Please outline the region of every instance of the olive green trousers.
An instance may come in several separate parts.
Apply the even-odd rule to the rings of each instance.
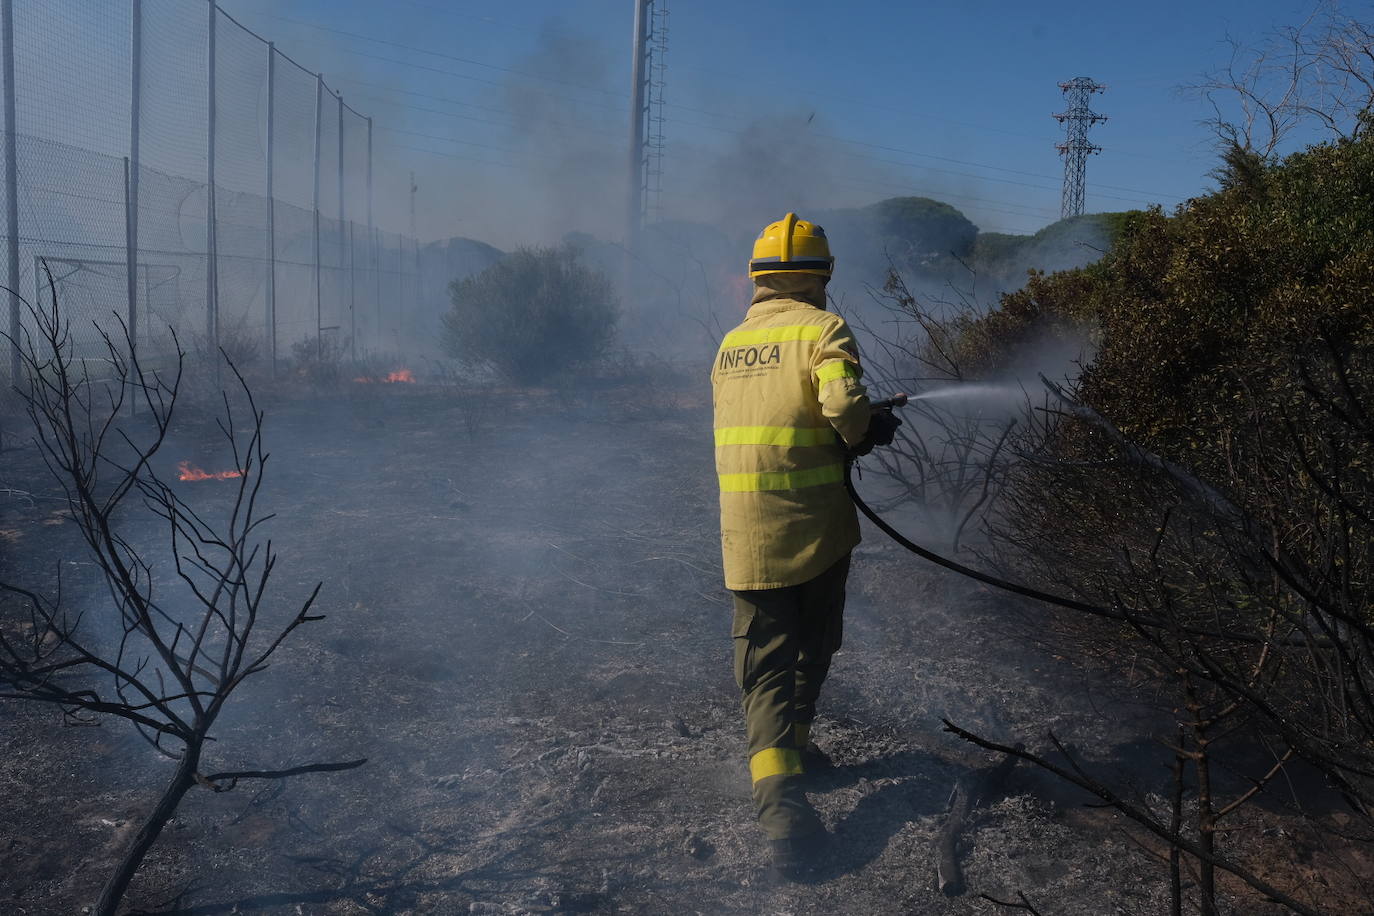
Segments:
[[[758,821],[769,839],[803,836],[823,827],[801,788],[802,759],[821,688],[828,673],[833,654],[841,647],[845,589],[850,559],[848,553],[823,573],[804,584],[774,589],[734,591],[733,637],[736,681],[742,691],[753,792]]]

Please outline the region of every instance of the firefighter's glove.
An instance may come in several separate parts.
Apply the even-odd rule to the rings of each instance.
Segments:
[[[901,419],[895,416],[890,408],[874,412],[871,416],[868,428],[862,442],[848,451],[851,458],[861,457],[870,453],[875,446],[885,446],[890,444],[894,439],[897,428],[902,424]]]
[[[876,412],[872,414],[866,436],[866,440],[871,440],[875,446],[887,446],[893,442],[897,430],[902,424],[902,420],[895,415],[890,407]]]

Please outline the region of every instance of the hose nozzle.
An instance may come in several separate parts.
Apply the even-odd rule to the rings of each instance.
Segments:
[[[904,407],[909,401],[909,396],[903,393],[900,393],[884,400],[870,403],[871,410],[875,412],[882,410]]]

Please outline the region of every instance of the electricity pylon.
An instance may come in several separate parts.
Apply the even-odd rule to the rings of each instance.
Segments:
[[[1066,141],[1055,145],[1065,161],[1061,206],[1061,219],[1081,215],[1084,209],[1086,160],[1088,155],[1100,152],[1102,147],[1092,144],[1087,137],[1089,128],[1098,122],[1107,120],[1106,116],[1093,112],[1089,105],[1092,94],[1105,91],[1107,87],[1087,77],[1079,77],[1059,84],[1068,103],[1067,110],[1052,116],[1065,127]]]

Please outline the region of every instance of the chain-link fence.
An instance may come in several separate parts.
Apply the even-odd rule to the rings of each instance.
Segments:
[[[159,360],[172,352],[171,329],[188,349],[212,352],[222,346],[237,359],[271,365],[314,350],[354,355],[398,349],[413,331],[418,249],[413,239],[383,232],[374,224],[371,120],[347,105],[340,94],[207,0],[0,0],[3,34],[1,82],[4,105],[0,225],[6,247],[0,266],[11,336],[22,336],[29,322],[27,302],[49,302],[49,276],[71,328],[77,358],[102,355],[102,330],[122,340],[121,320],[131,329],[142,359]],[[0,378],[19,372],[17,349],[9,346]]]

